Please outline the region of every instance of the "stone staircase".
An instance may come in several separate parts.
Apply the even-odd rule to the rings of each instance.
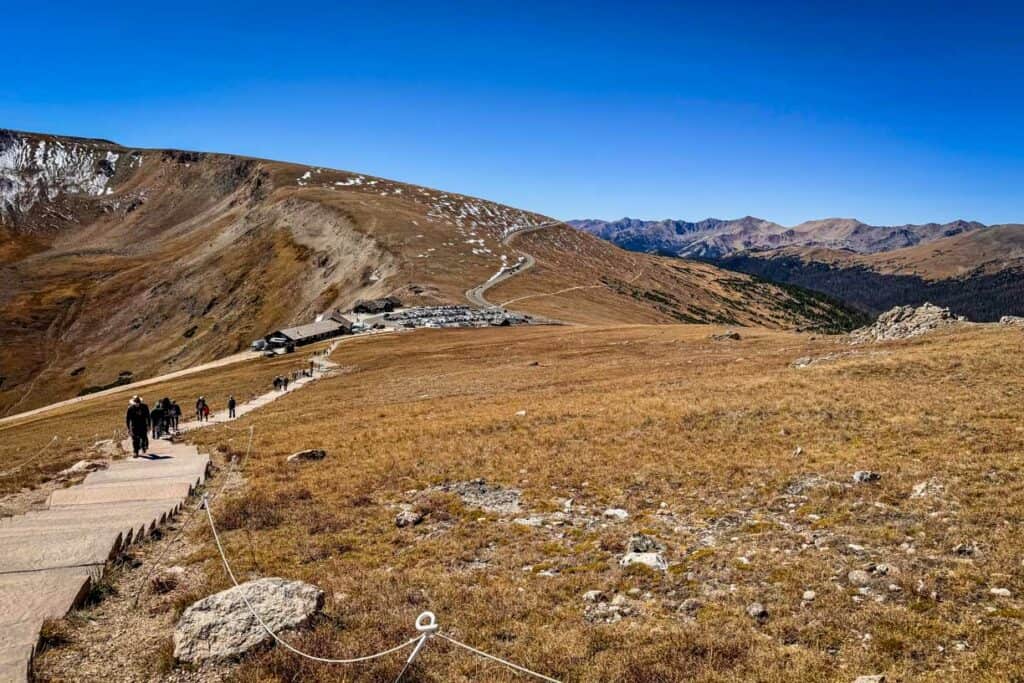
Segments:
[[[92,585],[101,578],[106,563],[131,545],[142,540],[177,513],[192,491],[205,481],[210,459],[191,445],[154,440],[148,457],[115,461],[106,469],[90,473],[81,484],[52,492],[46,509],[0,520],[0,683],[26,681],[44,620],[61,617],[87,597]]]

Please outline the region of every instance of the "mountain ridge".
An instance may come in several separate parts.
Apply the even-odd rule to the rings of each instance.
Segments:
[[[857,219],[833,217],[806,221],[791,227],[753,216],[747,216],[737,219],[710,218],[693,222],[679,219],[647,220],[625,218],[614,221],[591,219],[569,220],[568,224],[631,250],[685,257],[719,258],[743,251],[775,249],[785,247],[822,247],[847,250],[859,253],[873,253],[917,245],[969,231],[993,227],[974,221],[958,219],[945,223],[931,223],[882,226],[869,225]]]

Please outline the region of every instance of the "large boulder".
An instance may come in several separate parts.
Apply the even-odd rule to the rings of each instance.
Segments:
[[[276,632],[301,626],[322,607],[324,595],[320,589],[307,583],[276,578],[264,578],[245,583],[207,597],[193,604],[184,611],[175,628],[173,636],[175,658],[182,662],[197,663],[209,660],[224,660],[239,656],[254,647],[272,638],[261,626],[243,600],[243,594],[269,628]]]

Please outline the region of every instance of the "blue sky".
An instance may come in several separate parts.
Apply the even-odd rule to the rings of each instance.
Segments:
[[[751,214],[789,224],[832,215],[888,224],[969,218],[988,222],[1024,222],[1024,7],[1021,3],[813,2],[550,2],[370,3],[335,2],[159,3],[109,1],[105,3],[10,3],[4,10],[0,127],[109,138],[127,145],[232,152],[359,171],[493,199],[562,218],[728,218]]]

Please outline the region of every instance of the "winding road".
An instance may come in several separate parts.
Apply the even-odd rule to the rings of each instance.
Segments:
[[[484,308],[499,307],[487,301],[484,295],[488,289],[510,278],[527,271],[535,265],[535,259],[529,254],[520,250],[516,250],[524,259],[513,266],[503,270],[483,283],[467,290],[465,296],[470,303],[476,306]],[[513,238],[519,235],[562,224],[560,221],[548,221],[537,225],[523,227],[515,229],[502,239],[502,244],[508,246]]]

